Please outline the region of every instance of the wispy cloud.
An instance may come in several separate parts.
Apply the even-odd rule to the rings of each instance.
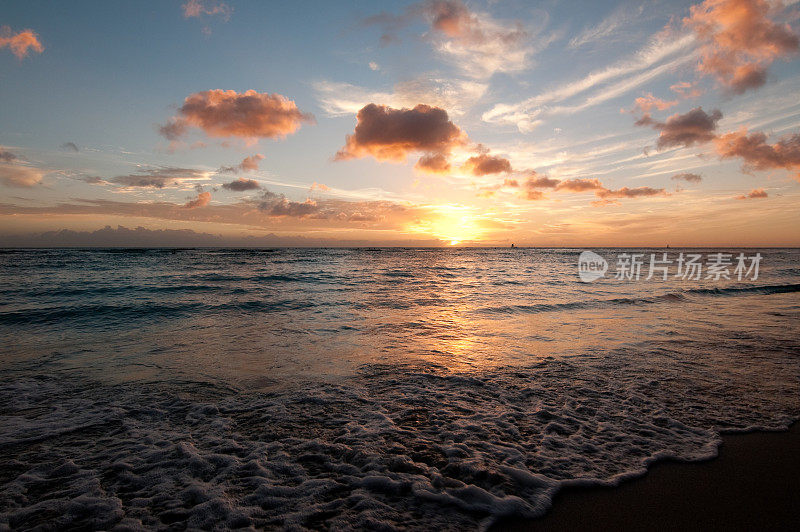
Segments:
[[[483,114],[482,119],[487,122],[515,124],[522,131],[528,130],[531,122],[544,115],[577,112],[592,107],[628,92],[693,60],[691,54],[687,53],[695,43],[694,35],[683,35],[675,38],[664,32],[651,39],[648,45],[629,58],[593,72],[580,79],[553,88],[516,104],[497,104],[491,109]],[[564,102],[592,89],[599,89],[579,103],[569,105]],[[607,83],[622,78],[611,86]],[[684,54],[679,57],[671,58],[680,53]]]

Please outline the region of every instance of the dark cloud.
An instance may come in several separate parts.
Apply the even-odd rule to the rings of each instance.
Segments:
[[[184,180],[204,178],[206,174],[198,170],[172,167],[163,167],[154,169],[142,170],[135,174],[122,175],[113,177],[108,181],[127,187],[141,187],[162,188],[179,183]]]
[[[481,155],[471,157],[464,163],[464,168],[474,175],[479,176],[500,173],[508,173],[513,171],[509,160],[499,156],[493,156],[486,154],[479,154]]]
[[[261,208],[271,216],[305,217],[318,212],[319,208],[315,201],[308,199],[304,202],[297,202],[291,201],[284,197],[282,197],[277,200],[272,202],[265,202]]]
[[[189,95],[179,109],[177,116],[170,119],[166,125],[160,127],[161,134],[168,139],[174,141],[179,139],[187,133],[189,127],[197,127],[210,137],[237,137],[247,139],[270,138],[282,138],[295,132],[302,124],[314,121],[313,115],[300,111],[294,102],[279,94],[260,93],[251,89],[241,94],[231,90],[209,90]]]
[[[446,156],[440,153],[436,154],[428,154],[421,157],[415,165],[415,168],[426,173],[437,174],[444,174],[450,172],[451,168],[451,165]]]
[[[251,179],[240,178],[236,180],[229,183],[221,184],[222,188],[233,191],[243,191],[256,190],[261,188],[260,184],[256,181]]]
[[[676,174],[671,177],[672,180],[680,181],[684,181],[694,183],[698,183],[702,181],[702,176],[698,174],[685,172],[687,173],[682,173]]]
[[[4,162],[9,163],[13,162],[19,158],[13,153],[7,150],[0,146],[0,161]]]
[[[650,126],[661,132],[656,145],[660,149],[678,146],[688,147],[708,142],[714,139],[718,120],[722,119],[722,114],[719,110],[715,110],[708,114],[699,106],[684,114],[675,114],[671,116],[664,122],[659,122],[653,119],[647,114],[637,121],[635,125],[644,126]]]
[[[71,142],[66,142],[62,144],[61,143],[60,148],[63,150],[69,151],[78,152],[81,150],[79,148],[75,143]]]
[[[715,141],[715,148],[721,159],[739,157],[743,159],[745,170],[786,169],[795,172],[795,179],[800,180],[800,133],[782,137],[779,141],[773,144],[767,143],[767,136],[760,132],[748,134],[746,130],[721,135]]]
[[[465,142],[466,136],[454,123],[449,120],[447,112],[443,109],[421,104],[411,109],[396,109],[371,103],[362,108],[357,115],[357,124],[353,134],[346,137],[346,145],[336,155],[336,160],[340,160],[370,156],[378,160],[400,162],[404,161],[409,153],[418,152],[429,154],[449,154],[451,149]]]

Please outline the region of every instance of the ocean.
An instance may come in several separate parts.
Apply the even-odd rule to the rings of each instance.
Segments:
[[[723,432],[784,429],[800,415],[800,250],[594,249],[609,265],[605,277],[583,283],[578,273],[582,250],[562,249],[88,249],[0,250],[0,528],[184,529],[195,528],[384,529],[485,529],[502,516],[541,516],[561,486],[613,484],[642,473],[660,459],[700,460],[715,456]],[[681,276],[691,255],[700,255],[701,273]],[[649,278],[651,254],[668,267]],[[741,253],[750,271],[735,268]],[[641,259],[640,275],[627,266]]]

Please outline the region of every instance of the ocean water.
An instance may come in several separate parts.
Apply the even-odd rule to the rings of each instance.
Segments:
[[[240,527],[306,529],[480,529],[507,515],[537,516],[547,510],[557,489],[570,484],[610,484],[644,473],[648,465],[662,458],[697,460],[715,456],[721,432],[784,429],[800,415],[800,250],[745,250],[762,255],[758,279],[645,279],[603,279],[583,284],[578,277],[579,249],[288,249],[266,250],[184,250],[0,250],[0,529],[83,527],[126,530]],[[712,253],[716,250],[638,250],[642,253]],[[595,250],[612,263],[622,250]]]

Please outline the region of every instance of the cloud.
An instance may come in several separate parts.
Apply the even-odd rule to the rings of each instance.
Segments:
[[[251,140],[262,138],[283,138],[299,129],[303,123],[314,123],[313,115],[300,111],[294,102],[279,94],[261,93],[251,90],[240,94],[232,90],[209,90],[189,95],[179,109],[178,114],[160,128],[161,134],[169,140],[177,140],[185,135],[190,127],[197,127],[210,137],[235,137]]]
[[[431,174],[445,174],[451,171],[451,165],[446,156],[440,153],[430,154],[422,156],[415,165],[414,168],[420,171]]]
[[[695,39],[691,34],[675,38],[670,34],[662,32],[650,39],[647,45],[628,58],[592,72],[580,79],[560,85],[515,104],[495,104],[493,108],[481,115],[483,121],[493,123],[504,123],[516,125],[519,130],[524,132],[530,130],[535,123],[544,116],[560,114],[572,114],[595,106],[622,95],[664,74],[671,73],[676,68],[693,59],[693,55],[686,51],[695,44]],[[564,102],[592,89],[597,89],[579,103],[572,105],[552,105]]]
[[[635,123],[641,126],[648,125],[661,132],[656,145],[658,149],[680,146],[689,147],[693,145],[705,143],[714,139],[717,123],[722,117],[720,110],[715,110],[710,114],[705,113],[700,106],[684,114],[675,114],[671,116],[664,122],[655,121],[647,113]]]
[[[191,209],[207,206],[210,202],[211,198],[211,192],[200,192],[197,197],[197,198],[188,202],[184,206],[184,208]]]
[[[498,72],[514,72],[526,69],[529,65],[529,58],[537,49],[530,44],[531,34],[517,21],[509,22],[496,20],[487,13],[472,12],[461,0],[432,0],[425,3],[423,9],[424,16],[428,19],[434,34],[440,36],[441,40],[435,43],[439,53],[463,70],[466,74],[476,78],[487,78]],[[540,39],[537,48],[544,48],[555,38],[552,34]]]
[[[610,42],[622,40],[629,36],[625,34],[624,30],[629,29],[644,12],[644,5],[634,8],[629,5],[622,4],[607,17],[595,26],[587,27],[578,35],[569,41],[569,48],[573,49],[577,49],[588,44],[601,43],[606,45]]]
[[[702,181],[702,176],[698,174],[692,173],[682,173],[676,174],[671,177],[672,180],[680,181],[684,181],[694,183],[698,183]]]
[[[754,199],[767,198],[768,196],[767,192],[760,188],[758,189],[754,189],[745,195],[741,195],[736,197],[737,200]]]
[[[413,108],[394,109],[383,105],[368,104],[357,113],[357,124],[353,134],[346,137],[346,144],[336,155],[335,160],[341,160],[371,156],[380,161],[404,162],[409,153],[418,152],[447,155],[453,147],[461,145],[466,141],[466,134],[448,119],[447,112],[443,109],[421,104]]]
[[[776,59],[786,57],[798,50],[799,41],[789,24],[779,24],[770,19],[770,15],[777,13],[782,7],[781,3],[764,0],[707,0],[690,8],[690,16],[683,19],[684,25],[694,31],[702,45],[701,50],[702,58],[696,69],[702,74],[714,76],[720,84],[737,94],[762,86],[766,81],[768,66]]]
[[[310,191],[319,190],[325,192],[330,191],[330,187],[324,184],[315,182],[310,186]]]
[[[239,166],[244,172],[250,171],[254,171],[258,170],[259,162],[265,158],[261,153],[246,157],[240,164]]]
[[[236,173],[240,171],[246,172],[258,170],[259,162],[265,158],[262,154],[254,154],[254,155],[246,157],[239,165],[235,166],[220,167],[218,172],[223,173]]]
[[[561,182],[560,180],[547,177],[547,176],[537,174],[536,172],[532,172],[532,175],[525,181],[524,186],[527,188],[554,188],[558,186]]]
[[[18,159],[18,157],[13,153],[7,150],[0,146],[0,161],[10,163]]]
[[[613,199],[649,197],[659,195],[666,195],[664,188],[658,189],[644,186],[635,188],[623,187],[619,189],[608,189],[596,178],[576,178],[561,180],[551,178],[532,172],[527,180],[523,183],[524,197],[530,200],[540,200],[544,198],[543,188],[550,188],[558,192],[577,193],[592,191],[603,201],[593,202],[598,205],[614,203]],[[504,184],[514,187],[518,186],[517,180],[506,180]]]
[[[0,29],[0,49],[8,47],[15,56],[20,60],[26,57],[31,49],[38,54],[44,52],[44,47],[41,43],[37,35],[33,30],[27,29],[14,33],[9,26],[2,26]]]
[[[66,142],[62,144],[61,143],[60,148],[67,151],[78,152],[81,150],[79,148],[75,143],[71,142]]]
[[[240,178],[236,180],[229,183],[221,184],[222,188],[233,191],[244,191],[260,189],[261,185],[256,181],[251,179]]]
[[[407,80],[395,84],[391,92],[376,91],[346,83],[337,83],[325,81],[315,82],[314,87],[322,107],[329,116],[341,116],[355,114],[367,104],[374,103],[396,108],[412,107],[420,103],[443,108],[453,115],[462,115],[485,94],[488,84],[477,81],[439,78],[428,76],[422,76],[416,79]]]
[[[678,104],[678,100],[668,101],[652,96],[652,93],[647,93],[646,95],[635,99],[632,112],[648,113],[654,109],[661,110],[665,110]]]
[[[720,135],[715,141],[715,147],[718,154],[722,159],[740,157],[744,160],[744,170],[786,169],[797,173],[794,178],[800,181],[800,133],[782,137],[779,141],[773,144],[767,143],[767,136],[760,132],[749,134],[744,130]]]
[[[37,168],[16,164],[0,163],[0,180],[5,186],[12,187],[27,188],[35,186],[41,182],[45,172]],[[7,154],[10,152],[0,152],[0,154]],[[0,160],[7,160],[1,157]]]
[[[499,173],[508,173],[512,171],[511,163],[508,159],[498,156],[492,156],[484,153],[476,156],[471,157],[464,163],[463,168],[476,176],[481,176]]]
[[[160,168],[141,170],[135,174],[121,175],[110,178],[110,182],[121,185],[125,187],[147,187],[160,189],[167,186],[179,184],[185,181],[189,181],[203,179],[207,178],[207,173],[199,170],[171,167],[160,167]]]
[[[600,190],[605,188],[597,178],[574,178],[561,181],[555,187],[557,191],[580,192],[591,190]]]
[[[291,201],[283,195],[279,195],[269,191],[264,191],[257,206],[259,210],[264,212],[273,217],[290,217],[303,218],[318,213],[321,209],[317,202],[309,198],[302,202]]]
[[[670,86],[670,90],[677,94],[684,99],[692,99],[698,97],[704,93],[701,89],[696,88],[696,82],[690,82],[682,81],[674,84]]]
[[[664,189],[656,189],[645,186],[632,188],[624,187],[614,190],[602,188],[597,191],[596,195],[602,199],[619,198],[630,198],[649,197],[659,195],[665,195],[666,193]]]
[[[219,16],[228,21],[234,9],[226,3],[212,0],[189,0],[182,5],[183,14],[184,18],[199,18],[204,15],[213,16]]]
[[[550,44],[555,38],[554,34],[538,36],[539,32],[524,28],[520,21],[500,21],[495,19],[488,13],[471,11],[461,0],[429,0],[408,6],[403,14],[380,13],[363,20],[364,25],[380,25],[384,31],[380,41],[384,45],[399,41],[398,32],[420,17],[429,24],[431,31],[426,35],[440,55],[460,69],[467,75],[474,78],[487,78],[498,72],[514,72],[526,69],[530,63],[530,58],[534,53]]]

